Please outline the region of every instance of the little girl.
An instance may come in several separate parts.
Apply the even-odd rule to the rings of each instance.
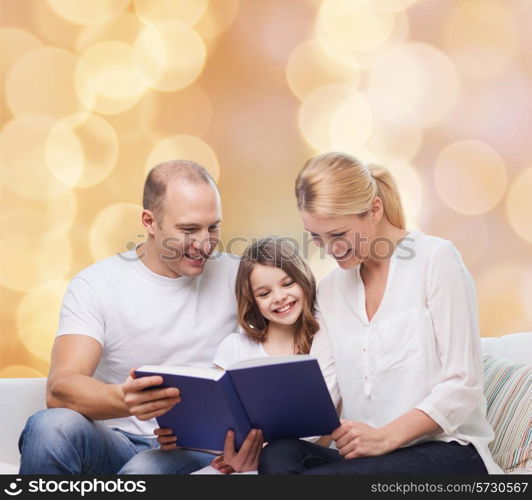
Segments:
[[[329,343],[320,341],[319,324],[315,316],[316,284],[311,271],[290,240],[277,237],[268,237],[251,244],[243,253],[236,279],[236,291],[239,323],[243,331],[226,337],[219,347],[213,363],[221,369],[226,369],[236,362],[248,359],[285,355],[310,354],[319,359],[326,359],[324,351]],[[233,460],[236,454],[233,447],[229,457],[227,452],[213,461],[212,466],[224,473],[256,469],[263,440],[258,432],[246,459]],[[339,398],[333,366],[319,363],[335,404],[338,404]],[[172,435],[170,429],[157,429],[158,440],[163,451],[176,447],[176,436]],[[330,436],[322,436],[315,443],[327,446],[331,443]]]

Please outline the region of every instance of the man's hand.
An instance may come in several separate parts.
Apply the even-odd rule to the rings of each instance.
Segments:
[[[252,429],[249,433],[238,452],[235,451],[235,436],[233,431],[228,431],[226,435],[224,446],[224,453],[222,458],[218,464],[215,459],[211,465],[224,473],[252,471],[257,469],[260,452],[264,443],[262,431],[257,429]]]
[[[375,428],[363,423],[341,419],[341,426],[334,430],[331,435],[341,456],[347,459],[368,456],[376,456],[385,454],[391,452],[394,448],[390,440],[386,431],[382,428]]]
[[[148,420],[162,415],[171,409],[177,403],[181,401],[180,396],[180,391],[176,388],[164,388],[145,390],[150,387],[161,385],[164,379],[160,376],[152,376],[135,378],[134,369],[131,369],[129,377],[122,386],[124,397],[124,401],[129,410],[130,414],[135,416],[141,420]]]
[[[157,439],[161,450],[169,450],[177,448],[177,436],[173,435],[173,431],[169,428],[158,428],[154,430],[154,434],[158,436]]]

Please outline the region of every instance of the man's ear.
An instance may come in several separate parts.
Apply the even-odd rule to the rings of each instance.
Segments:
[[[143,209],[141,217],[142,223],[145,228],[147,232],[153,236],[154,234],[154,227],[157,223],[154,213],[147,209]]]

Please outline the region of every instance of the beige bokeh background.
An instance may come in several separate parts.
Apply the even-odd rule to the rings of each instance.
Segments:
[[[532,7],[530,0],[298,0],[1,0],[1,146],[0,377],[46,376],[62,296],[70,278],[95,261],[131,247],[144,238],[139,219],[142,184],[148,169],[163,160],[188,157],[205,165],[220,183],[224,210],[223,240],[277,234],[305,240],[293,198],[293,183],[298,170],[309,157],[328,150],[342,150],[387,165],[398,178],[410,226],[454,241],[477,284],[482,336],[492,336],[532,329]],[[308,257],[319,279],[335,265],[312,252]],[[243,243],[231,247],[238,254]]]

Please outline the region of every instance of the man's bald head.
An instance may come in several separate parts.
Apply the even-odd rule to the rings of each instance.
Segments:
[[[143,208],[151,211],[155,216],[158,222],[162,219],[162,215],[164,211],[164,201],[168,185],[173,182],[179,181],[191,184],[210,184],[218,193],[218,189],[215,182],[206,169],[194,161],[186,160],[175,160],[162,163],[154,167],[149,173],[145,182],[143,196]]]

